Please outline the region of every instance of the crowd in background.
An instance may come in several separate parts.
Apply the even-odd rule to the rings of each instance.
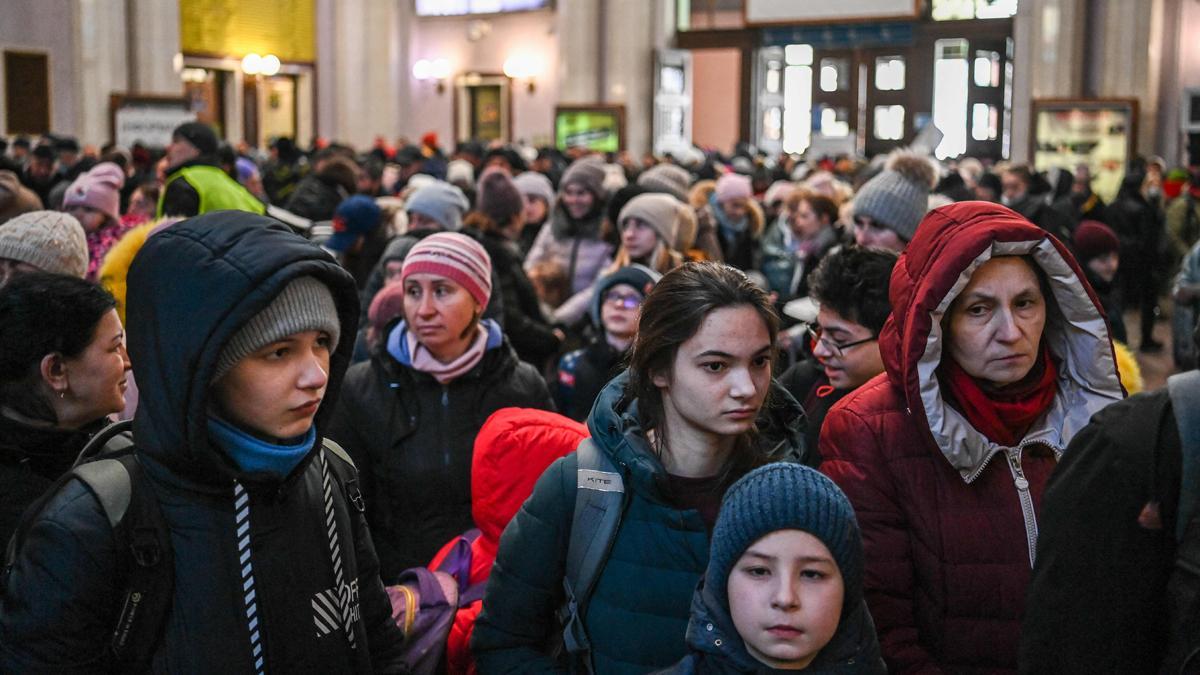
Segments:
[[[276,558],[175,595],[175,604],[227,632],[236,628],[201,605],[224,588],[285,583],[284,561],[313,547],[332,557],[331,632],[352,601],[338,595],[343,573],[359,575],[346,651],[274,646],[276,667],[353,662],[416,669],[400,645],[420,627],[404,610],[445,591],[456,612],[440,666],[457,673],[555,665],[545,645],[562,628],[563,578],[570,589],[578,513],[574,476],[590,470],[573,452],[586,437],[625,484],[624,518],[578,618],[587,640],[566,650],[601,672],[745,672],[797,663],[832,672],[1090,672],[1087,663],[1134,670],[1164,661],[1173,533],[1192,522],[1180,494],[1180,443],[1166,392],[1122,401],[1144,388],[1133,352],[1162,352],[1154,324],[1169,312],[1175,368],[1193,370],[1200,287],[1200,173],[1136,157],[1111,200],[1094,192],[1088,166],[1038,172],[1025,165],[965,158],[942,163],[913,148],[874,158],[769,156],[743,143],[728,154],[689,148],[661,157],[468,141],[444,148],[435,134],[361,149],[317,139],[308,150],[280,137],[266,150],[228,145],[207,125],[187,123],[164,149],[82,146],[71,137],[11,138],[0,152],[0,506],[0,538],[17,532],[74,564],[121,555],[63,541],[53,528],[103,529],[97,509],[58,522],[39,499],[50,492],[55,513],[72,513],[59,479],[109,419],[134,419],[133,435],[171,527],[198,528],[214,540],[172,537],[177,574],[200,574],[224,546],[215,492],[231,480],[230,500],[295,529],[321,501],[339,461],[318,439],[334,440],[355,466],[343,547],[311,527],[283,543],[264,525],[250,531]],[[46,586],[83,583],[19,558],[0,608],[0,664],[31,668],[56,662],[55,647],[32,638],[48,622],[72,621],[103,636],[112,588],[98,608]],[[804,649],[785,625],[757,634],[749,597],[786,618],[803,603],[783,590],[752,592],[773,567],[745,568],[747,556],[779,562],[803,548],[821,569],[800,574],[828,623]],[[1093,538],[1142,527],[1116,543],[1159,570],[1136,589],[1115,592],[1107,628],[1089,629],[1108,575],[1130,570],[1128,562],[1097,563]],[[1150,454],[1137,486],[1112,487],[1107,510],[1092,508],[1083,480],[1104,481],[1123,466],[1096,446]],[[156,670],[221,650],[212,636],[152,656]],[[1139,419],[1147,447],[1136,451],[1116,415],[1149,399],[1158,407]],[[285,368],[311,401],[255,383],[256,369]],[[453,591],[413,581],[464,556]],[[316,571],[295,581],[316,612],[324,590]],[[255,492],[262,481],[301,491],[291,506]],[[172,617],[163,644],[187,644],[191,619]],[[64,637],[90,660],[96,641],[80,631]],[[259,601],[267,615],[289,604],[264,592]],[[249,616],[260,607],[247,595],[234,603]],[[67,613],[32,605],[39,593]],[[275,398],[297,405],[268,416]],[[1098,532],[1089,540],[1076,530],[1083,520]],[[252,620],[252,654],[264,649]]]

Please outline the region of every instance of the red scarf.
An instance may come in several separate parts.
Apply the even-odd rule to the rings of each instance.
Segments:
[[[1005,388],[1003,392],[985,390],[975,378],[965,372],[957,362],[947,356],[939,370],[943,387],[950,392],[950,401],[966,418],[973,427],[995,443],[1015,448],[1029,429],[1051,405],[1057,393],[1057,367],[1044,344],[1038,361],[1030,372],[1022,381]]]

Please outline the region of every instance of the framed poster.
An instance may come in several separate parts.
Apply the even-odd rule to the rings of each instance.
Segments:
[[[810,24],[837,22],[850,22],[913,19],[920,18],[921,0],[842,0],[830,3],[823,3],[810,0],[744,0],[744,19],[747,26]]]
[[[624,107],[619,105],[595,105],[591,106],[557,106],[555,113],[555,146],[563,151],[573,147],[582,147],[601,152],[617,152],[624,149]]]
[[[1093,190],[1108,202],[1115,198],[1125,171],[1126,163],[1136,152],[1137,99],[1121,99],[1073,100],[1069,99],[1035,99],[1032,103],[1033,128],[1031,154],[1035,169],[1041,172],[1056,167],[1073,171],[1080,164],[1087,164],[1091,170]]]
[[[112,140],[117,144],[128,148],[137,143],[152,148],[165,148],[171,141],[171,134],[176,127],[183,123],[195,121],[196,117],[186,97],[127,96],[122,94],[113,94],[110,98],[110,131]]]

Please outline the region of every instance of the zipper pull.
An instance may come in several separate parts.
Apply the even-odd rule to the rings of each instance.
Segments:
[[[1014,478],[1014,482],[1018,490],[1023,491],[1028,491],[1029,487],[1029,482],[1024,476],[1020,458],[1020,452],[1018,449],[1015,453],[1007,453],[1009,462],[1013,470]]]

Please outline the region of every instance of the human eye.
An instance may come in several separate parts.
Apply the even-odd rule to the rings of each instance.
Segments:
[[[331,336],[326,333],[322,333],[317,337],[316,343],[318,346],[327,350],[331,349],[332,345],[332,340]]]
[[[770,571],[767,567],[760,565],[749,565],[742,568],[743,574],[752,578],[765,578],[770,576]]]
[[[414,285],[409,287],[405,289],[405,294],[412,298],[418,298],[420,295],[420,288]]]
[[[718,361],[714,361],[700,364],[701,368],[711,373],[722,373],[726,368],[726,364]]]
[[[989,309],[985,304],[976,304],[968,307],[965,312],[968,316],[975,317],[983,317],[988,313]]]
[[[760,355],[753,360],[753,365],[757,368],[761,368],[769,366],[771,362],[771,359],[769,355]]]
[[[289,346],[283,345],[277,345],[272,347],[271,346],[265,356],[268,360],[280,360],[286,357],[290,352]]]
[[[801,571],[801,578],[803,579],[815,581],[825,579],[828,575],[823,571],[819,569],[811,569],[805,569]]]

